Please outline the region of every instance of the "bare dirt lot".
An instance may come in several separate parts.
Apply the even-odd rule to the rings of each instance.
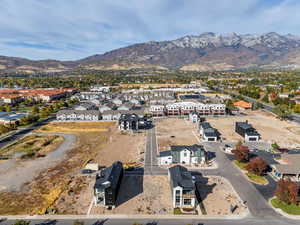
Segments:
[[[188,145],[199,144],[199,143],[196,137],[194,136],[193,131],[193,124],[185,121],[184,119],[172,118],[168,118],[166,119],[158,120],[156,123],[156,131],[159,151],[163,151],[168,150],[170,145]]]
[[[236,141],[243,140],[243,138],[235,132],[235,122],[244,121],[248,120],[249,123],[261,134],[262,140],[267,142],[272,143],[276,142],[280,147],[289,148],[296,148],[300,147],[300,126],[292,122],[288,121],[283,121],[277,118],[270,113],[263,111],[248,111],[245,116],[240,116],[221,118],[208,118],[207,121],[220,132],[222,136],[226,138],[226,140],[231,141]]]
[[[221,177],[205,177],[203,181],[200,185],[200,193],[203,203],[205,209],[208,215],[240,215],[246,212],[245,206],[241,204],[240,200],[230,184]],[[231,214],[231,206],[238,206],[236,210]]]
[[[59,209],[58,213],[64,212],[69,209],[71,204],[80,201],[80,192],[90,183],[84,180],[88,178],[77,178],[76,176],[81,168],[84,166],[87,161],[96,158],[97,154],[101,154],[101,150],[107,142],[115,123],[96,123],[98,122],[82,123],[52,123],[43,127],[39,130],[40,132],[51,133],[62,132],[62,128],[68,128],[68,133],[73,134],[76,138],[76,142],[74,146],[60,158],[64,160],[56,160],[58,163],[41,172],[31,181],[26,183],[19,192],[0,192],[0,215],[29,214],[44,214],[47,210],[52,209],[56,210]],[[69,198],[61,199],[61,196],[66,196],[65,193],[68,193]],[[58,201],[60,205],[55,205]],[[77,189],[74,191],[74,186]]]
[[[166,176],[125,176],[122,182],[118,199],[118,206],[112,210],[108,210],[103,207],[99,206],[94,206],[90,214],[156,214],[172,214],[172,203],[171,194],[168,177]]]

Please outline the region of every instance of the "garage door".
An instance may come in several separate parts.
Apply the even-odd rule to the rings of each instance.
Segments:
[[[257,141],[257,138],[249,138],[249,141]]]

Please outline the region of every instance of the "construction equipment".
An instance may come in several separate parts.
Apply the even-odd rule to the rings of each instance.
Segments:
[[[135,162],[127,162],[129,163],[124,163],[123,165],[123,169],[128,171],[129,170],[133,170],[137,167],[141,165],[140,164]]]

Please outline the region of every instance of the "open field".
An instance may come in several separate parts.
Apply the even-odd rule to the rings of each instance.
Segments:
[[[108,210],[103,207],[99,206],[94,206],[92,210],[91,214],[151,214],[173,214],[171,194],[168,177],[166,176],[125,176],[122,182],[118,199],[118,206],[112,210]]]
[[[30,135],[23,138],[11,145],[5,148],[0,150],[0,155],[4,156],[8,156],[19,159],[33,159],[37,157],[43,157],[48,153],[56,149],[64,140],[64,138],[60,136],[54,135],[56,136],[46,136],[34,135]]]
[[[134,162],[138,165],[141,165],[144,159],[145,143],[145,132],[137,133],[123,133],[119,131],[116,127],[112,127],[107,137],[107,141],[102,146],[97,148],[95,156],[93,160],[94,163],[97,163],[101,166],[110,166],[114,162],[119,160],[125,163]],[[70,185],[72,191],[68,193],[62,194],[55,205],[59,212],[59,213],[74,214],[85,214],[93,198],[93,187],[95,180],[94,178],[89,178],[77,177],[79,183],[73,182]],[[130,185],[129,187],[133,189],[139,181],[136,177],[129,177],[129,181],[123,181],[126,182],[133,182],[132,184],[128,183],[125,185]],[[132,190],[127,193],[132,193]],[[131,179],[136,178],[133,180]]]
[[[193,133],[193,124],[187,122],[183,119],[173,118],[169,118],[165,119],[159,120],[155,123],[156,125],[156,131],[158,143],[158,147],[160,151],[163,151],[168,150],[170,145],[188,145],[199,144],[198,140],[196,138]]]
[[[231,206],[238,206],[236,210],[234,211],[233,215],[240,215],[246,212],[246,208],[241,204],[240,200],[234,191],[231,185],[221,177],[205,177],[203,181],[200,185],[200,195],[203,201],[204,207],[208,215],[232,215],[231,210]]]
[[[43,214],[49,209],[63,209],[64,207],[55,207],[56,202],[60,202],[62,201],[60,197],[66,193],[70,193],[70,202],[64,201],[63,203],[67,209],[72,202],[78,200],[79,198],[78,194],[88,181],[85,181],[86,178],[79,179],[73,174],[78,174],[78,172],[85,164],[89,160],[96,158],[107,141],[113,127],[114,123],[106,122],[108,123],[52,123],[42,128],[38,131],[47,133],[54,133],[62,130],[62,127],[66,127],[71,130],[70,133],[76,136],[76,145],[70,142],[71,149],[65,153],[63,157],[59,158],[56,164],[41,172],[31,181],[26,183],[19,192],[0,192],[0,215],[31,214]],[[75,187],[79,190],[73,190],[70,189]],[[97,132],[93,129],[99,128]]]
[[[294,123],[290,121],[283,121],[274,117],[272,114],[264,111],[248,111],[246,116],[238,116],[222,118],[208,118],[207,121],[211,123],[211,125],[217,129],[226,140],[231,141],[236,141],[243,140],[243,138],[235,132],[235,122],[240,121],[247,121],[254,126],[261,135],[263,140],[272,143],[277,142],[280,147],[289,148],[300,148],[300,127]]]

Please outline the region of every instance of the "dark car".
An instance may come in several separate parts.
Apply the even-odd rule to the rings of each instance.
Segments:
[[[84,169],[80,171],[82,172],[80,173],[85,174],[92,174],[94,171],[90,169]]]

